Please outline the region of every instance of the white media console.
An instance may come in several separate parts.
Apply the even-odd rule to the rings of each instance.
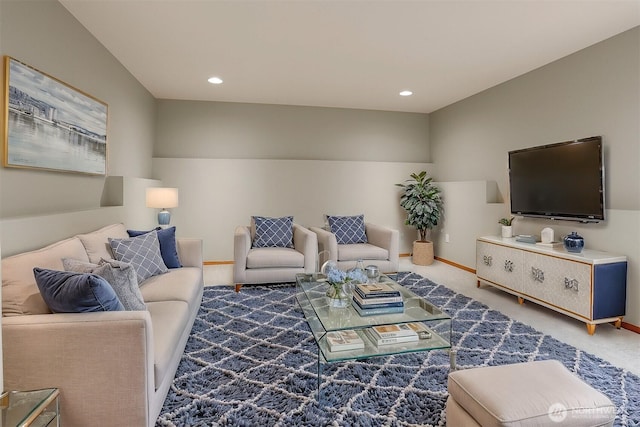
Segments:
[[[532,243],[517,242],[514,238],[490,237],[479,238],[476,243],[476,273],[479,287],[482,283],[496,287],[517,296],[520,304],[528,300],[575,318],[585,322],[590,335],[594,334],[597,324],[614,322],[616,327],[620,328],[625,311],[626,297],[627,257],[586,249],[579,253],[569,253],[562,247],[547,247]]]

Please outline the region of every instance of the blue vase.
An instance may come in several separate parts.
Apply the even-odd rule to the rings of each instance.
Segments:
[[[580,253],[584,247],[584,239],[576,232],[572,232],[564,238],[564,245],[565,249],[569,252],[576,253]]]

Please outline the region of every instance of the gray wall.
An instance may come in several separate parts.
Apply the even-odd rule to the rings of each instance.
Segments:
[[[108,175],[151,177],[152,152],[155,135],[155,100],[99,42],[79,24],[71,14],[55,0],[30,1],[13,1],[2,0],[2,13],[0,17],[0,54],[10,56],[60,80],[103,101],[108,104]],[[86,175],[10,168],[0,168],[0,218],[91,209],[99,206],[105,178]]]
[[[439,179],[446,181],[488,179],[497,181],[502,194],[508,199],[507,151],[516,149],[602,134],[605,146],[607,206],[612,209],[640,210],[640,146],[638,138],[640,117],[639,48],[640,30],[636,28],[615,37],[445,108],[431,114],[431,130],[430,136],[432,159],[439,167]]]
[[[623,254],[629,258],[627,322],[640,325],[640,40],[640,28],[636,28],[440,110],[430,114],[430,140],[432,160],[437,166],[439,181],[493,181],[497,183],[499,196],[493,201],[503,200],[502,208],[492,216],[478,216],[478,211],[469,211],[467,215],[480,225],[470,228],[450,223],[446,216],[442,229],[456,234],[455,242],[462,241],[463,248],[444,241],[442,233],[438,234],[437,248],[439,256],[474,268],[475,239],[489,230],[499,234],[498,218],[509,215],[508,151],[516,149],[598,135],[602,135],[605,147],[607,222],[596,225],[585,225],[574,222],[519,218],[514,221],[514,234],[539,234],[543,227],[552,227],[558,237],[575,230],[584,236],[588,248]]]
[[[429,124],[428,115],[424,114],[329,108],[214,102],[158,100],[157,139],[154,149],[154,156],[168,158],[253,159],[274,159],[405,162],[430,162],[428,138]]]
[[[435,173],[433,165],[429,164],[429,115],[421,114],[328,108],[167,100],[160,100],[158,104],[157,143],[154,149],[154,176],[168,186],[180,188],[180,206],[173,210],[172,222],[182,233],[204,237],[205,261],[229,261],[233,259],[233,232],[236,226],[248,224],[251,215],[279,216],[293,215],[296,222],[309,226],[323,226],[323,214],[348,215],[364,213],[366,220],[401,229],[401,252],[410,252],[411,243],[415,238],[415,231],[403,225],[404,213],[399,206],[399,190],[394,184],[405,181],[412,172],[423,170]]]

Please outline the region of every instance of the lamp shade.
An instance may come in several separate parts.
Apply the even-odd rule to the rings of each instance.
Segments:
[[[152,208],[158,208],[162,209],[178,207],[178,188],[165,188],[153,187],[146,189],[146,206]]]

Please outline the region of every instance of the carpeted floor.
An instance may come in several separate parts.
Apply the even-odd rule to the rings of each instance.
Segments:
[[[323,402],[320,406],[316,399],[317,347],[295,299],[293,285],[244,287],[239,294],[229,287],[206,287],[202,306],[174,381],[156,425],[161,426],[411,426],[419,425],[441,426],[445,424],[444,409],[447,396],[446,383],[449,367],[448,352],[436,351],[326,365],[323,371]],[[545,359],[557,359],[587,382],[607,395],[618,408],[615,426],[640,427],[640,377],[545,335],[480,303],[413,273],[398,273],[397,281],[445,310],[453,317],[453,343],[457,351],[458,369]]]

